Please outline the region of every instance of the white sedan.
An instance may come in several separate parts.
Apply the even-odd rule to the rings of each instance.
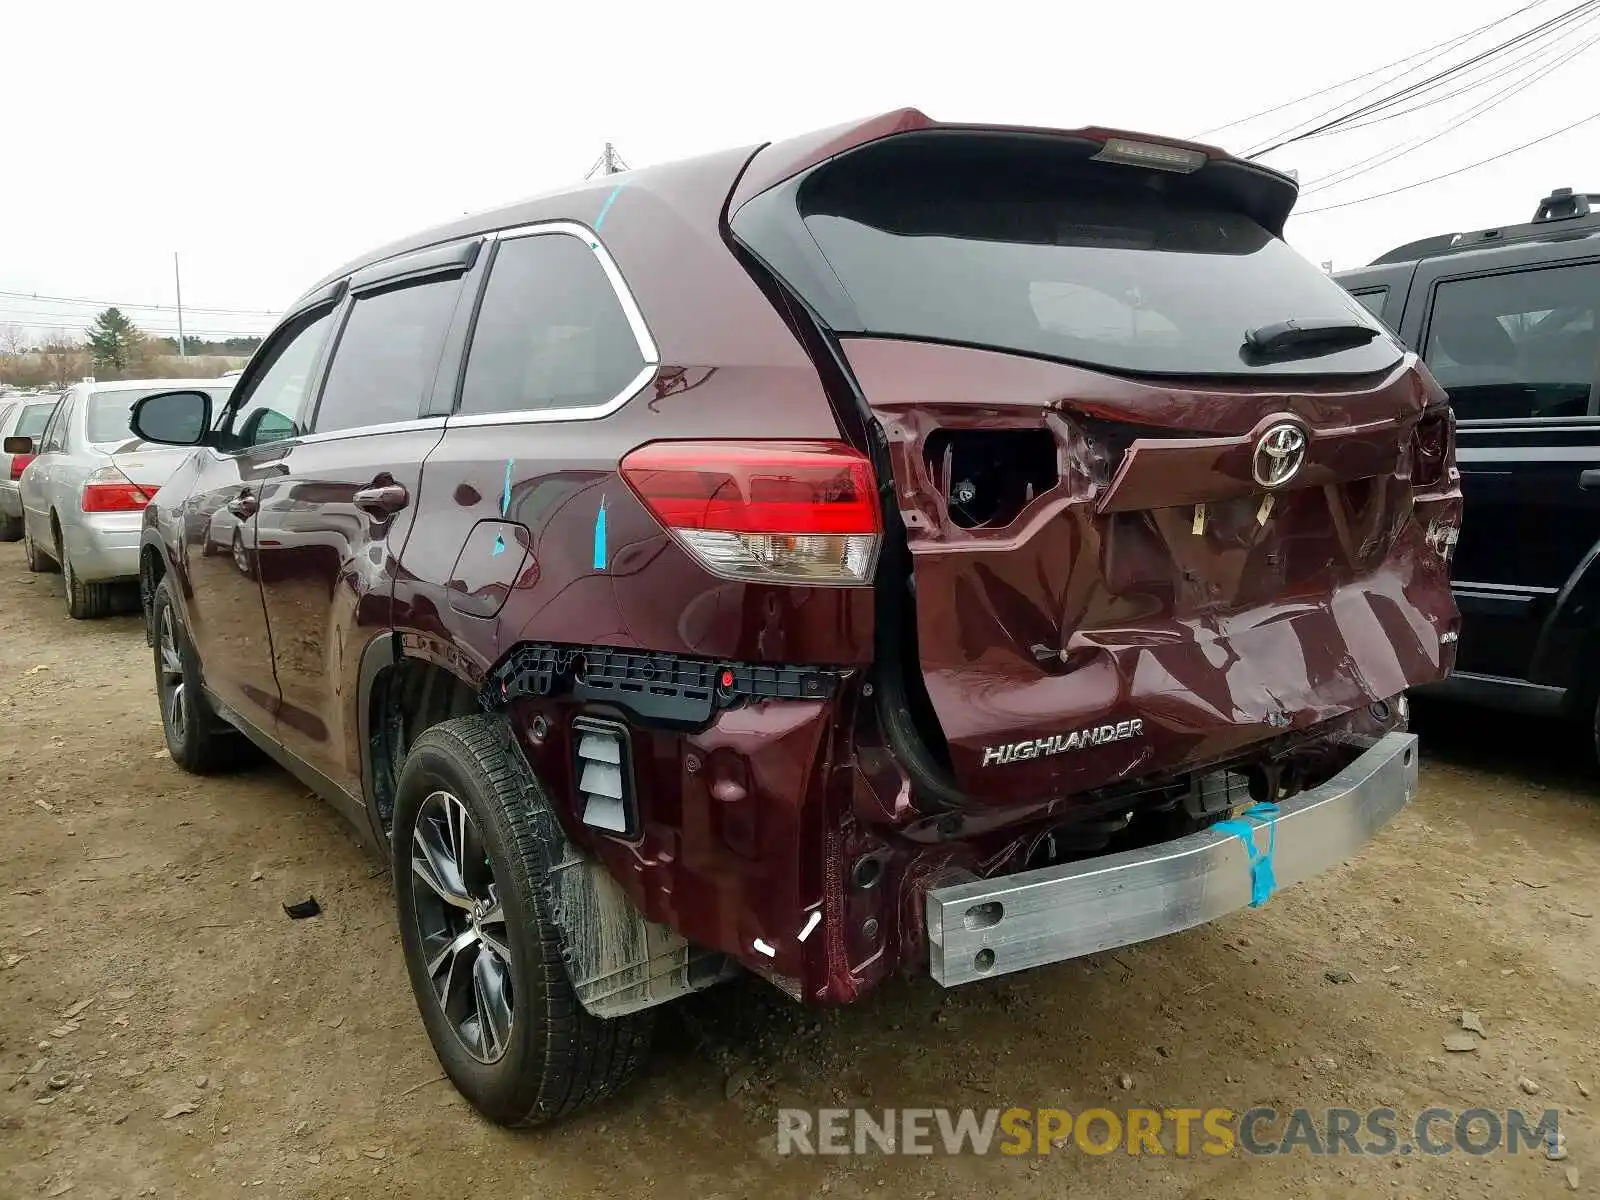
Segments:
[[[142,511],[150,499],[192,450],[154,446],[136,439],[129,429],[130,408],[144,396],[177,388],[210,392],[215,412],[225,404],[233,381],[202,381],[174,379],[79,383],[66,393],[32,448],[37,455],[19,478],[27,562],[34,572],[58,567],[63,573],[68,613],[77,620],[109,613],[117,587],[137,581]]]

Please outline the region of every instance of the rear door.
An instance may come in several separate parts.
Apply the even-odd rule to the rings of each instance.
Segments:
[[[53,518],[55,503],[54,490],[59,474],[59,463],[66,450],[68,428],[74,410],[80,402],[80,390],[74,389],[67,393],[55,407],[37,441],[38,453],[34,460],[26,469],[20,483],[21,498],[27,532],[44,551],[53,557],[58,554]]]
[[[217,428],[217,444],[196,452],[194,479],[182,504],[183,562],[190,584],[186,605],[187,630],[198,651],[204,683],[216,697],[264,734],[275,728],[279,695],[261,590],[256,580],[255,519],[264,485],[285,473],[288,449],[304,431],[303,414],[333,320],[335,308],[329,300],[288,320],[266,341],[235,390]]]
[[[1416,340],[1435,376],[1449,391],[1458,422],[1458,449],[1466,511],[1454,563],[1454,587],[1463,622],[1459,662],[1461,672],[1530,680],[1540,633],[1564,586],[1600,538],[1600,478],[1587,474],[1600,467],[1600,413],[1596,404],[1597,311],[1600,307],[1600,260],[1534,265],[1528,258],[1551,253],[1548,246],[1508,249],[1489,266],[1466,271],[1458,258],[1429,261],[1420,266],[1413,295],[1428,301]]]
[[[412,525],[424,461],[441,436],[444,417],[424,417],[451,322],[478,244],[476,240],[378,265],[354,277],[308,433],[287,448],[278,473],[263,485],[254,546],[268,615],[281,702],[276,735],[286,748],[353,797],[361,795],[357,698],[360,658],[368,642],[391,628],[395,565]]]

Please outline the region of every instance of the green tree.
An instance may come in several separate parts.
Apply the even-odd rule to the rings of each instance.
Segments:
[[[88,331],[86,341],[97,373],[123,374],[136,362],[143,340],[143,335],[119,309],[111,307],[98,315]]]

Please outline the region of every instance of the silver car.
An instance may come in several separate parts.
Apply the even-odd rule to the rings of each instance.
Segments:
[[[56,395],[13,394],[0,396],[0,437],[22,436],[37,439],[41,434],[58,400]],[[0,454],[0,541],[13,542],[23,537],[22,510],[18,480],[33,456],[26,454]]]
[[[81,383],[67,390],[36,443],[37,456],[22,473],[20,483],[27,561],[31,570],[61,569],[69,616],[80,619],[108,614],[121,586],[137,582],[142,509],[192,450],[185,448],[157,447],[136,439],[129,430],[130,409],[143,396],[175,389],[204,390],[213,396],[213,411],[220,411],[230,392],[231,381],[171,379]]]

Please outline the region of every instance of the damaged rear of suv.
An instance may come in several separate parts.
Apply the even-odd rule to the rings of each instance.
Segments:
[[[746,968],[804,1003],[848,1003],[897,970],[926,971],[946,987],[1175,932],[1252,904],[1347,857],[1410,799],[1418,768],[1403,692],[1449,672],[1457,629],[1447,570],[1461,511],[1451,415],[1440,388],[1375,319],[1281,241],[1294,182],[1206,147],[1118,133],[941,125],[908,110],[802,138],[637,172],[437,229],[353,263],[312,290],[250,364],[221,420],[174,392],[134,417],[140,436],[203,446],[147,511],[144,580],[169,748],[191,770],[226,765],[225,738],[242,731],[336,803],[391,857],[407,962],[421,1012],[446,1072],[481,1111],[509,1125],[550,1120],[610,1093],[641,1062],[652,1008]],[[259,594],[262,638],[241,606]],[[267,412],[271,438],[244,436]]]

